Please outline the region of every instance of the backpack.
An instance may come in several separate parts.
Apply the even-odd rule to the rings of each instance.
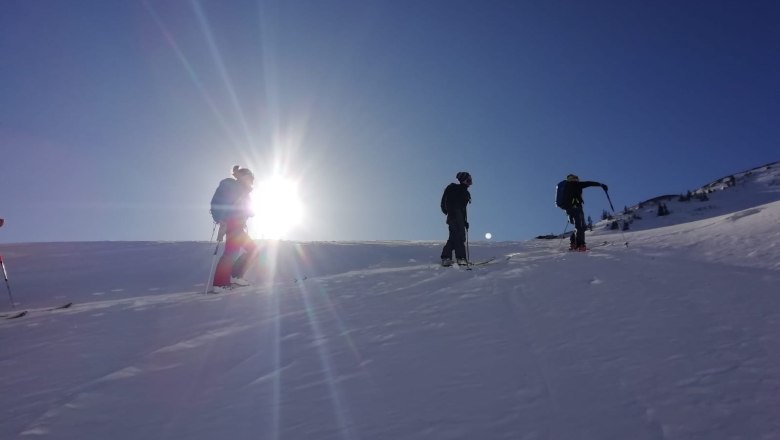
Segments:
[[[571,193],[569,189],[567,180],[563,180],[557,184],[556,189],[556,198],[555,202],[556,206],[562,209],[567,210],[572,208],[572,198]]]
[[[228,178],[221,181],[211,200],[211,207],[210,212],[214,222],[219,223],[228,219],[235,210],[235,204],[237,197],[238,187],[239,183],[233,179]]]

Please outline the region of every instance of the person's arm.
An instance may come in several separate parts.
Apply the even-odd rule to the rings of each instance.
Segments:
[[[603,184],[599,182],[591,181],[583,181],[585,182],[580,182],[580,186],[584,189],[584,188],[598,186],[602,187],[605,191],[608,189],[607,185]]]
[[[467,215],[467,207],[471,202],[471,198],[469,190],[465,190],[465,198],[463,207],[464,215],[464,220],[466,229],[469,229],[469,225]]]
[[[446,215],[448,214],[447,207],[447,194],[449,186],[444,191],[441,200],[440,207],[443,214]]]

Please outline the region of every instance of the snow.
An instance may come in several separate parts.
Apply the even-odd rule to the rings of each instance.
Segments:
[[[470,243],[472,260],[498,259],[471,271],[437,266],[441,242],[264,242],[259,268],[247,276],[258,284],[222,295],[203,295],[215,245],[208,243],[155,242],[25,243],[0,246],[16,301],[30,315],[14,320],[0,319],[0,439],[116,439],[780,439],[780,245],[780,195],[757,184],[752,190],[731,187],[709,194],[713,209],[704,217],[669,202],[670,216],[656,219],[647,214],[624,233],[599,229],[589,235],[590,253],[568,253],[566,240]],[[70,300],[76,304],[66,310],[46,310]],[[6,297],[3,313],[11,313]],[[764,179],[774,168],[757,174]]]

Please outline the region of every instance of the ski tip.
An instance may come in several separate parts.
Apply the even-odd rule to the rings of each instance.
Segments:
[[[14,319],[22,317],[27,315],[28,313],[28,311],[24,310],[26,311],[22,311],[7,317],[6,319]]]

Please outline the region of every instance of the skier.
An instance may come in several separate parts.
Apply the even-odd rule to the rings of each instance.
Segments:
[[[584,211],[582,206],[584,203],[582,196],[582,190],[587,187],[600,186],[606,191],[608,190],[607,185],[593,181],[586,181],[580,182],[579,177],[573,174],[569,174],[566,178],[566,197],[568,206],[566,210],[570,223],[574,224],[575,228],[570,237],[570,250],[583,251],[587,251],[587,247],[585,241],[585,231],[587,227],[585,220]]]
[[[250,264],[255,258],[258,251],[257,246],[248,234],[246,228],[247,219],[253,215],[249,206],[249,193],[253,190],[254,175],[248,168],[240,168],[237,164],[233,169],[233,178],[226,178],[221,181],[212,198],[211,205],[212,218],[220,225],[217,241],[221,241],[224,235],[226,239],[224,251],[216,267],[211,293],[220,293],[230,289],[232,285],[245,286],[249,284],[243,277]],[[240,256],[242,248],[244,253]]]
[[[455,252],[456,260],[458,265],[468,265],[465,246],[466,236],[466,230],[470,227],[467,218],[467,206],[471,201],[471,196],[468,189],[472,184],[472,176],[467,172],[457,172],[456,177],[459,183],[450,183],[445,189],[441,201],[441,210],[447,217],[446,223],[448,224],[449,232],[449,237],[441,253],[442,266],[447,267],[453,265],[452,256],[452,252]]]

